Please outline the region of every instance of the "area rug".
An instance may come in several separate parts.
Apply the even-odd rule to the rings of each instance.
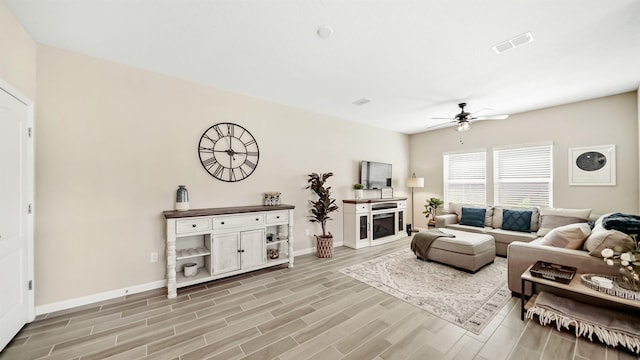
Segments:
[[[345,274],[407,302],[478,335],[498,312],[511,296],[507,286],[507,263],[505,258],[496,257],[494,263],[484,267],[474,274],[468,273],[443,264],[418,260],[410,249],[404,249],[340,270]]]

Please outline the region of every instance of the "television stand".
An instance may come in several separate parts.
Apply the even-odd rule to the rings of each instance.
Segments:
[[[397,240],[405,237],[404,225],[406,222],[406,216],[407,198],[390,198],[388,199],[352,199],[343,200],[343,220],[344,226],[343,241],[343,245],[355,249],[383,244]]]

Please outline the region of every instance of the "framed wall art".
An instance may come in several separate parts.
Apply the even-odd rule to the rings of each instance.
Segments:
[[[576,186],[616,186],[616,162],[615,145],[602,145],[600,146],[578,147],[569,149],[569,185]]]

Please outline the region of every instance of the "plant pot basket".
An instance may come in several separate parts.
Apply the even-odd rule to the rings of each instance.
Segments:
[[[315,236],[317,244],[317,258],[332,258],[333,242],[333,236]]]

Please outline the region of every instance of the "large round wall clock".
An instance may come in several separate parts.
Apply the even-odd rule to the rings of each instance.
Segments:
[[[255,170],[257,166],[259,158],[259,150],[257,142],[250,132],[243,127],[239,125],[231,123],[219,123],[212,126],[205,131],[201,137],[199,144],[199,155],[201,163],[207,172],[217,179],[228,182],[234,182],[242,180],[251,175]]]

